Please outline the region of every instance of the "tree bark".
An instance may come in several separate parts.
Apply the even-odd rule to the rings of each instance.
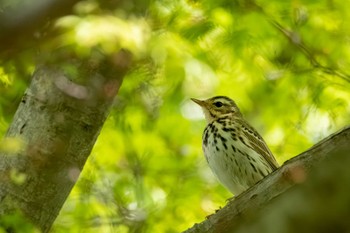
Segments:
[[[206,232],[210,233],[239,232],[281,233],[286,232],[349,232],[350,202],[350,125],[339,132],[329,136],[308,150],[284,163],[279,169],[240,195],[231,200],[226,206],[212,215],[208,216],[206,220],[183,232],[185,233]]]
[[[8,215],[19,210],[36,226],[44,232],[49,230],[79,176],[90,153],[112,105],[113,100],[119,89],[124,75],[128,68],[126,64],[130,64],[130,56],[125,56],[125,53],[119,53],[119,57],[114,65],[118,72],[113,74],[114,77],[106,77],[96,73],[91,74],[87,85],[80,85],[72,82],[62,70],[46,66],[42,66],[35,72],[30,86],[26,91],[5,137],[21,141],[24,146],[14,153],[0,154],[0,216]],[[24,182],[16,182],[15,175],[24,175]]]

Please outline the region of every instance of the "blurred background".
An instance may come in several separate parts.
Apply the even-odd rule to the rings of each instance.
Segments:
[[[72,1],[64,0],[2,0],[0,7],[0,136],[5,134],[22,96],[31,79],[35,67],[42,63],[58,65],[71,74],[81,73],[81,64],[97,62],[111,57],[122,48],[128,50],[133,54],[134,62],[125,79],[108,118],[80,177],[53,226],[52,232],[180,232],[203,220],[226,202],[232,195],[219,184],[208,168],[201,149],[201,138],[205,125],[201,110],[189,98],[207,98],[216,95],[226,95],[235,100],[248,121],[257,129],[264,138],[280,164],[304,151],[323,138],[350,123],[350,60],[350,9],[347,1],[333,0],[316,1],[216,0],[155,0],[151,1],[101,0]],[[0,151],[14,145],[1,143]],[[25,227],[22,232],[33,232],[33,228]],[[77,81],[85,78],[77,75]]]

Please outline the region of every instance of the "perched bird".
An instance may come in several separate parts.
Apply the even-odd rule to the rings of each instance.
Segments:
[[[252,186],[264,177],[279,167],[278,163],[263,139],[256,130],[245,121],[239,109],[234,101],[225,96],[217,96],[206,100],[190,99],[202,107],[207,123],[202,139],[202,146],[204,154],[209,166],[220,182],[233,194],[237,195]]]

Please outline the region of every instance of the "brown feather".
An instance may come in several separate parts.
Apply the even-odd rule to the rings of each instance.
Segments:
[[[259,154],[261,154],[271,167],[275,171],[279,166],[272,153],[268,147],[266,143],[256,130],[245,121],[242,119],[236,118],[235,121],[241,125],[242,132],[247,139],[252,149],[256,151]]]

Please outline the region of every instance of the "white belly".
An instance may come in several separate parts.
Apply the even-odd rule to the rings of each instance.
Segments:
[[[269,172],[261,163],[261,156],[254,151],[248,148],[239,140],[233,140],[229,132],[219,131],[220,135],[230,140],[223,141],[219,136],[215,139],[213,134],[207,137],[206,147],[203,142],[203,150],[209,166],[220,182],[229,190],[234,194],[237,195],[244,191],[267,175]]]

